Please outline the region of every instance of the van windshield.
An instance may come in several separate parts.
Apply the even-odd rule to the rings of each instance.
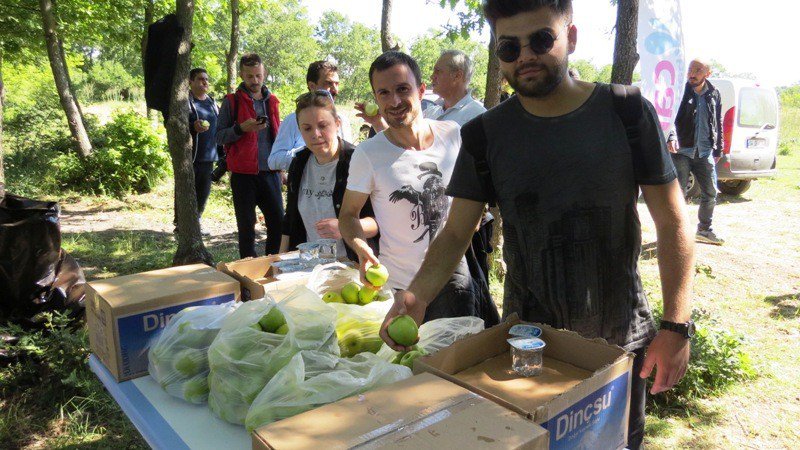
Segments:
[[[766,89],[760,88],[742,88],[740,93],[739,106],[739,118],[738,122],[739,126],[744,127],[760,128],[768,123],[777,127],[777,108],[776,97],[774,93]]]

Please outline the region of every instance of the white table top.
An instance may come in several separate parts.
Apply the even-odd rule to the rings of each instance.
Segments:
[[[168,394],[149,376],[142,377],[120,383],[116,381],[95,355],[89,357],[89,367],[97,376],[150,446],[154,449],[174,450],[185,449],[199,450],[208,449],[240,449],[244,450],[252,448],[251,436],[244,427],[228,423],[216,417],[208,408],[206,404],[200,405],[191,404]]]

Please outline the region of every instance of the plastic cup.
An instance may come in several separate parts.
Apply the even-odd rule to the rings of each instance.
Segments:
[[[537,376],[541,374],[543,363],[543,351],[546,345],[544,341],[538,338],[518,337],[507,339],[507,341],[510,345],[510,349],[512,358],[512,368],[516,373],[525,377]]]

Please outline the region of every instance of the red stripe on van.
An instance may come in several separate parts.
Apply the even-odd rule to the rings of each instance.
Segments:
[[[735,107],[731,107],[725,114],[723,121],[723,154],[730,154],[731,144],[732,137],[733,133],[735,111]]]

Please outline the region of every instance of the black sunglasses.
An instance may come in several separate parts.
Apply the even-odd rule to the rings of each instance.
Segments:
[[[538,55],[543,55],[549,52],[553,47],[555,42],[558,38],[558,34],[554,36],[549,30],[542,29],[531,34],[528,38],[528,44],[522,46],[517,38],[504,38],[497,43],[496,52],[497,58],[506,63],[511,63],[517,60],[521,54],[522,48],[529,46],[534,53]]]

